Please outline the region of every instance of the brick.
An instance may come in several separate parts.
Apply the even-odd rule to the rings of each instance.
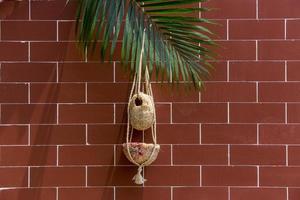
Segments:
[[[1,24],[1,39],[4,40],[17,40],[28,41],[49,40],[56,40],[57,31],[56,30],[56,22],[54,21],[2,21]]]
[[[300,140],[299,136],[300,126],[295,124],[287,124],[289,125],[284,124],[280,125],[281,124],[273,124],[271,125],[260,125],[259,128],[259,140],[261,144],[300,144]]]
[[[229,23],[229,39],[284,39],[284,20],[231,20]]]
[[[271,186],[290,187],[299,187],[300,183],[299,178],[300,172],[300,168],[296,167],[261,167],[260,170],[260,176],[259,174],[260,182],[260,186]]]
[[[38,20],[71,20],[75,19],[77,6],[77,2],[75,1],[71,1],[66,4],[66,2],[56,0],[54,1],[35,1],[31,2],[31,19]]]
[[[144,185],[151,186],[199,186],[200,182],[200,170],[198,166],[151,166],[146,168],[145,173],[145,177],[148,181]]]
[[[287,121],[290,123],[296,123],[300,121],[299,119],[300,113],[300,104],[295,103],[291,103],[287,105]]]
[[[85,126],[83,125],[31,125],[30,128],[30,144],[35,145],[57,145],[76,144],[84,144],[86,143],[85,134]]]
[[[288,82],[290,83],[259,83],[258,91],[259,91],[258,95],[260,103],[261,102],[299,102],[300,100],[300,93],[299,95],[300,89],[299,90],[300,84],[298,83],[292,82],[294,83]]]
[[[233,103],[231,104],[230,105],[230,109],[229,113],[230,117],[230,122],[239,123],[277,123],[284,122],[285,118],[285,111],[284,104],[260,103]]]
[[[83,61],[84,57],[80,51],[76,46],[76,42],[32,42],[30,45],[30,57],[32,61]]]
[[[118,63],[115,63],[115,81],[118,82],[129,82],[130,80],[130,75],[129,71],[128,66],[125,66],[125,67],[120,63],[116,62]],[[152,73],[154,73],[153,71]]]
[[[288,146],[288,165],[292,166],[293,165],[300,165],[300,160],[299,155],[300,151],[300,147],[296,146]]]
[[[196,104],[188,103],[174,103],[172,112],[173,116],[173,122],[180,123],[219,123],[226,122],[227,120],[227,105],[224,103],[200,103]]]
[[[219,200],[227,200],[228,194],[227,188],[223,187],[175,187],[177,188],[173,188],[173,199],[176,200],[189,200],[200,199]]]
[[[252,102],[256,101],[256,87],[255,83],[248,83],[238,82],[232,83],[220,82],[217,82],[213,83],[206,83],[206,85],[205,89],[201,94],[201,102]]]
[[[98,167],[88,167],[87,180],[87,185],[90,186],[135,186],[134,181],[133,183],[132,178],[136,173],[136,167],[126,167],[120,166],[116,167],[110,166],[100,166]]]
[[[160,145],[160,151],[157,158],[151,165],[160,165],[158,166],[165,165],[171,165],[171,146],[169,145]],[[117,145],[116,148],[116,157],[115,155],[116,164],[114,165],[130,165],[132,164],[126,157],[123,152],[123,146],[121,145]],[[133,141],[137,141],[135,140],[133,139]]]
[[[61,41],[73,41],[77,39],[76,36],[74,29],[75,31],[75,26],[76,22],[74,21],[59,21],[58,24],[58,40]]]
[[[58,83],[45,83],[47,84],[42,83],[36,84],[38,83],[34,83],[30,85],[30,101],[33,103],[81,103],[85,102],[85,84],[65,83],[64,84]]]
[[[28,144],[28,127],[26,126],[0,126],[0,145],[21,145]]]
[[[119,63],[121,62],[116,62],[115,65],[115,81],[118,82],[125,83],[123,82],[129,83],[127,82],[132,82],[133,79],[132,78],[130,74],[130,64],[127,65],[123,64]],[[150,78],[153,82],[157,83],[161,83],[162,78],[162,74],[158,74],[158,76],[156,76],[156,69],[154,68],[152,72],[152,74],[150,74]],[[168,80],[166,73],[163,77],[163,80]],[[181,77],[179,77],[179,80],[181,80]],[[116,59],[119,60],[120,58],[120,57]],[[151,73],[150,71],[149,73]]]
[[[124,125],[118,125],[116,124],[112,125],[108,125],[104,124],[106,125],[88,125],[88,144],[119,144],[125,141],[125,137],[123,133],[127,132],[126,131],[126,126]]]
[[[164,187],[146,187],[142,188],[132,187],[118,187],[116,190],[116,199],[121,200],[131,200],[133,196],[134,197],[137,199],[150,200],[154,199],[159,200],[171,200],[171,192],[170,188]]]
[[[234,41],[230,40],[232,41],[220,41],[216,43],[220,46],[214,51],[220,56],[216,57],[220,60],[255,60],[256,58],[256,46],[255,41]]]
[[[26,84],[0,84],[0,103],[24,103],[28,102],[28,85]]]
[[[56,105],[52,105],[32,104],[13,104],[9,105],[2,105],[1,114],[2,115],[1,122],[5,124],[26,124],[30,123],[35,124],[39,124],[56,123]]]
[[[156,83],[157,84],[152,84],[153,94],[155,102],[199,102],[199,92],[195,90],[190,90],[183,84],[178,84],[173,87],[170,86],[170,84],[166,84]]]
[[[126,83],[88,83],[87,94],[88,103],[89,102],[95,103],[102,102],[128,102],[128,97],[132,86]]]
[[[3,200],[19,200],[20,197],[22,197],[22,199],[27,199],[36,200],[40,199],[47,200],[56,200],[56,189],[54,188],[15,188],[11,189],[5,189],[0,191],[0,199]]]
[[[300,31],[299,27],[300,23],[300,20],[287,20],[286,23],[286,35],[287,39],[299,39],[300,37]]]
[[[11,167],[9,168],[0,168],[0,177],[1,177],[0,181],[0,185],[1,189],[5,188],[18,187],[27,187],[28,185],[28,169],[25,167]]]
[[[103,58],[101,58],[101,51],[100,42],[96,44],[95,51],[90,50],[87,54],[87,60],[90,62],[98,62],[117,61],[121,59],[121,55],[122,43],[117,41],[116,46],[114,53],[111,55],[110,56],[110,50],[109,52],[108,50]],[[108,44],[109,47],[112,45],[110,44],[112,43]]]
[[[18,20],[29,19],[29,2],[27,1],[18,2],[14,1],[3,1],[2,3],[1,1],[0,14],[0,19],[3,20],[5,19],[10,20]]]
[[[160,124],[158,125],[157,126],[157,137],[159,141],[160,144],[198,144],[199,142],[199,126],[194,124]]]
[[[155,104],[156,112],[156,117],[157,123],[170,123],[170,104]],[[116,111],[115,115],[116,119],[116,123],[127,123],[127,105],[123,104],[116,104]]]
[[[230,163],[233,165],[285,165],[286,161],[286,156],[285,147],[283,146],[269,146],[253,145],[249,146],[239,145],[235,145],[230,147]]]
[[[105,200],[113,200],[114,198],[114,193],[113,188],[102,188],[98,187],[96,188],[59,188],[58,191],[58,195],[60,200],[67,200],[71,199],[76,200],[82,200],[86,199],[93,200],[100,200],[98,199]]]
[[[9,147],[0,147],[1,156],[0,165],[3,166],[32,166],[51,165],[56,165],[56,153],[57,155],[56,147],[52,147],[30,146],[11,146]]]
[[[258,59],[267,60],[299,60],[300,58],[299,52],[300,50],[300,41],[259,41],[258,44],[258,50],[259,54],[258,55]]]
[[[59,63],[58,68],[59,66],[59,81],[62,82],[113,82],[114,78],[113,62],[96,62],[80,63],[76,62],[74,63]]]
[[[56,64],[54,63],[2,63],[1,66],[1,81],[4,82],[55,82],[56,80]]]
[[[284,81],[285,79],[285,66],[284,62],[264,61],[245,61],[241,62],[230,62],[229,75],[229,80],[232,81]]]
[[[216,62],[211,62],[211,63],[213,67],[213,69],[210,74],[211,74],[211,76],[208,81],[227,81],[227,62],[222,61],[218,62],[220,61]]]
[[[248,124],[202,124],[201,129],[201,142],[204,144],[255,144],[257,141],[257,129],[256,125]]]
[[[284,188],[231,188],[230,191],[231,200],[242,200],[240,199],[247,200],[253,200],[251,199],[260,200],[270,199],[275,200],[286,200],[286,189]]]
[[[300,15],[297,8],[300,6],[299,1],[295,0],[281,1],[263,0],[265,1],[259,1],[258,6],[258,12],[259,18],[296,18],[300,16]]]
[[[237,18],[255,18],[256,12],[256,4],[255,0],[246,0],[242,2],[237,0],[232,1],[232,0],[219,1],[217,0],[213,0],[203,4],[203,7],[214,8],[216,8],[212,11],[206,12],[202,14],[203,17],[208,18],[218,19]]]
[[[59,165],[112,165],[114,162],[114,149],[112,145],[108,146],[109,145],[96,146],[92,145],[94,146],[63,146],[59,148]]]
[[[290,81],[299,81],[300,79],[300,74],[299,76],[300,68],[300,62],[287,62],[287,80]]]
[[[236,166],[203,166],[202,169],[202,184],[205,186],[256,186],[257,182],[257,172],[256,167]]]
[[[30,169],[30,186],[33,187],[49,187],[68,186],[85,186],[85,168],[83,167],[33,167],[31,168]]]
[[[297,200],[299,197],[300,193],[300,189],[298,188],[289,188],[288,191],[289,200]]]
[[[218,40],[226,40],[227,38],[227,20],[221,19],[219,20],[215,20],[213,21],[217,24],[202,24],[204,23],[198,24],[202,26],[203,26],[208,29],[214,34],[212,35],[208,35],[210,38]],[[205,16],[204,12],[202,15],[204,14]]]
[[[1,42],[0,45],[0,52],[1,52],[0,56],[0,60],[3,61],[27,61],[28,59],[28,43],[24,42]]]
[[[60,105],[59,108],[59,122],[62,123],[112,123],[114,119],[114,116],[113,105],[107,104],[75,104],[71,105]]]
[[[112,63],[60,63],[58,66],[58,71],[59,75],[58,76],[59,82],[113,82],[113,67]]]
[[[175,145],[174,144],[172,153],[173,157],[173,163],[176,165],[224,165],[228,163],[228,161],[227,156],[228,158],[227,146],[221,146],[193,145]]]

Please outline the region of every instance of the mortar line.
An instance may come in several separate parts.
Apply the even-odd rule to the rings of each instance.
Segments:
[[[257,127],[257,135],[256,133],[257,141],[257,145],[259,145],[259,141],[260,143],[259,138],[260,137],[259,128],[260,124],[258,122]]]
[[[256,87],[256,103],[260,102],[259,101],[259,83],[257,82],[255,83]]]
[[[200,122],[199,127],[199,144],[202,144],[202,125]]]
[[[258,21],[259,17],[259,4],[258,0],[256,0],[256,18]]]
[[[287,124],[288,122],[288,104],[286,103],[284,103],[285,107],[285,122],[283,123]]]
[[[285,59],[284,63],[285,71],[285,82],[287,82],[288,76],[288,71],[287,62]]]
[[[88,140],[88,124],[85,124],[85,139],[86,145],[89,145]]]
[[[57,151],[56,154],[57,158],[56,159],[56,166],[59,166],[59,151],[60,147],[58,144],[56,150]]]
[[[230,158],[231,160],[230,155],[231,150],[230,152],[231,145],[229,143],[227,149],[228,152],[227,152],[228,166],[232,165],[231,164],[231,161]]]
[[[31,1],[29,1],[29,5],[28,9],[29,15],[29,19],[30,21],[32,17],[31,16]]]
[[[31,176],[30,173],[30,166],[28,166],[28,184],[27,182],[29,189],[30,187],[30,181],[31,183],[30,176]]]
[[[58,43],[59,39],[59,22],[57,19],[56,24],[56,40]]]
[[[29,123],[28,125],[28,143],[29,147],[31,143],[31,127]]]
[[[229,82],[230,78],[230,61],[227,61],[226,65],[227,63],[227,70],[226,68],[227,72],[227,82]]]
[[[260,168],[261,167],[257,166],[257,187],[260,187],[260,177],[259,179],[260,175]]]
[[[89,167],[85,166],[85,187],[89,186],[88,185],[88,177],[87,179],[88,173],[88,168]]]
[[[227,28],[226,32],[227,36],[226,34],[226,40],[229,40],[229,19],[227,19],[226,22],[226,28]]]
[[[56,124],[59,124],[59,103],[57,103],[56,106],[56,115],[57,119],[56,120]]]
[[[286,166],[289,166],[289,154],[288,145],[285,146],[286,154]]]
[[[28,104],[31,104],[31,83],[30,82],[28,83],[27,84],[28,89],[27,87],[28,94],[28,98],[27,101],[28,99]]]
[[[288,39],[287,38],[287,19],[284,19],[284,40]]]
[[[255,40],[256,54],[256,61],[258,61],[258,40]]]

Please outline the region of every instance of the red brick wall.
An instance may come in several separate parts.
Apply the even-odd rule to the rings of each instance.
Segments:
[[[125,107],[129,91],[128,77],[123,73],[116,55],[115,62],[100,63],[97,55],[84,60],[76,48],[73,30],[76,5],[72,2],[64,9],[64,0],[42,1],[24,1],[15,7],[14,1],[6,1],[0,5],[1,31],[0,54],[0,105],[1,109],[0,142],[0,200],[148,200],[152,199],[161,200],[300,200],[300,194],[300,62],[300,0],[212,0],[208,5],[219,9],[208,13],[203,16],[216,19],[222,26],[212,28],[220,35],[217,39],[222,46],[219,50],[220,55],[212,80],[208,82],[206,90],[200,94],[193,92],[187,94],[182,91],[174,94],[167,89],[154,84],[155,96],[158,118],[158,141],[163,145],[158,160],[150,167],[146,168],[145,176],[148,180],[143,188],[133,185],[131,179],[136,169],[122,156],[120,144],[124,141],[126,116]]]

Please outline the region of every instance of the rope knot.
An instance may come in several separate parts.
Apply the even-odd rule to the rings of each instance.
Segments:
[[[141,166],[139,166],[137,173],[133,178],[132,180],[134,180],[135,184],[141,185],[145,183],[144,182],[148,181],[145,179],[144,178],[142,175],[142,173],[143,167]]]

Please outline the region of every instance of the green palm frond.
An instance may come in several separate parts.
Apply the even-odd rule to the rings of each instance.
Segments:
[[[201,87],[203,82],[209,75],[209,70],[211,67],[208,61],[213,59],[210,47],[215,44],[209,37],[212,33],[204,25],[212,22],[206,19],[191,16],[200,12],[207,12],[209,9],[201,7],[195,9],[195,4],[206,1],[207,0],[81,0],[79,3],[76,28],[80,46],[83,49],[88,52],[93,52],[97,43],[100,43],[100,57],[103,59],[109,55],[110,59],[114,54],[120,33],[123,30],[121,57],[123,65],[128,67],[132,73],[138,71],[139,66],[140,52],[142,48],[142,38],[145,30],[145,41],[143,59],[143,66],[148,65],[151,75],[155,68],[156,74],[156,78],[166,75],[168,81],[175,82],[181,81],[188,82],[192,82],[196,88]]]

